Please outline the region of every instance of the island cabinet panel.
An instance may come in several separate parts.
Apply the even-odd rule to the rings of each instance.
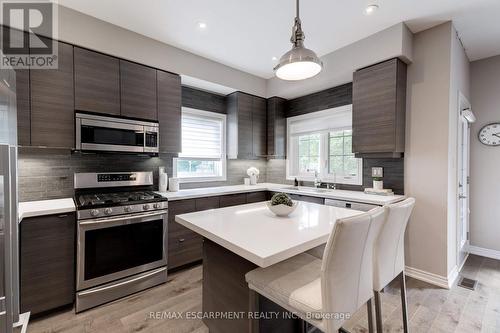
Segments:
[[[31,110],[31,146],[38,146],[60,148],[74,148],[75,144],[74,113],[74,97],[73,56],[73,46],[62,42],[58,42],[58,69],[30,69]]]
[[[40,313],[73,303],[75,294],[75,238],[76,222],[75,215],[71,213],[38,217],[26,218],[20,223],[20,304],[21,312],[31,311],[32,315]]]
[[[267,103],[266,99],[255,96],[252,96],[252,133],[253,153],[253,157],[259,158],[267,156],[267,112],[266,114],[267,107]]]
[[[150,120],[158,120],[157,107],[157,86],[156,70],[152,68],[120,59],[120,75],[121,115],[128,117],[145,119]]]
[[[245,280],[245,274],[258,266],[221,247],[211,241],[207,240],[204,242],[203,265],[203,269],[202,308],[205,313],[212,312],[222,313],[229,312],[234,313],[241,312],[246,314],[249,310],[249,291],[248,286]],[[247,318],[242,318],[233,320],[215,319],[203,319],[204,323],[208,326],[210,332],[230,333],[239,332],[243,333],[248,331],[249,324]]]
[[[182,200],[169,202],[168,223],[168,262],[167,264],[169,269],[176,268],[202,259],[202,247],[203,239],[201,236],[187,228],[175,222],[175,216],[181,214],[190,213],[196,211],[196,203],[195,199],[190,199],[186,200]]]
[[[221,208],[245,204],[247,203],[247,194],[245,193],[242,193],[238,194],[234,194],[224,195],[220,197],[220,206]]]
[[[267,153],[269,158],[284,159],[286,156],[286,127],[285,106],[286,100],[279,97],[272,97],[267,100]]]
[[[181,108],[182,106],[181,79],[179,75],[157,70],[157,95],[159,131],[160,152],[169,153],[177,153],[181,152]]]
[[[120,115],[120,68],[119,59],[99,53],[77,47],[74,47],[74,54],[75,95],[75,110],[88,111],[113,115]]]
[[[247,198],[246,202],[249,203],[253,203],[265,201],[267,200],[267,196],[268,196],[266,191],[259,191],[261,192],[257,192],[247,193]]]
[[[400,157],[404,152],[406,89],[406,64],[396,58],[354,72],[353,85],[353,152],[360,157]]]

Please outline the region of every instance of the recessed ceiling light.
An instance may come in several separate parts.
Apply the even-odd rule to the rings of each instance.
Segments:
[[[201,29],[205,29],[207,28],[207,24],[204,22],[198,22],[198,27]]]
[[[372,14],[379,9],[379,6],[375,4],[370,4],[372,5],[368,5],[365,9],[365,13],[366,15],[370,15]]]
[[[278,60],[277,57],[273,56],[272,59],[272,61],[274,61]]]

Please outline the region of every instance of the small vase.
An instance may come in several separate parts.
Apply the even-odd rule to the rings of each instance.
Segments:
[[[257,183],[257,175],[251,175],[250,178],[250,185],[256,185]]]
[[[383,188],[383,181],[378,181],[374,180],[373,183],[373,189],[376,190],[382,190]]]

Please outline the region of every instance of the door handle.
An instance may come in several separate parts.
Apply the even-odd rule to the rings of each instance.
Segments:
[[[459,195],[459,199],[465,199],[468,197],[464,195]]]

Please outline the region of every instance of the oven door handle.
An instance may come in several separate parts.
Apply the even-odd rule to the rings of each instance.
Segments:
[[[163,267],[161,268],[153,271],[147,274],[142,275],[135,278],[106,286],[98,288],[93,289],[88,291],[79,292],[78,295],[81,296],[87,296],[96,293],[111,289],[112,289],[125,285],[145,279],[166,270],[166,269],[167,268]]]
[[[118,221],[134,219],[146,218],[163,215],[167,213],[167,210],[159,210],[161,211],[156,211],[151,213],[145,214],[136,214],[122,215],[118,217],[107,218],[103,218],[90,220],[81,221],[80,220],[79,225],[89,225],[104,224]]]

